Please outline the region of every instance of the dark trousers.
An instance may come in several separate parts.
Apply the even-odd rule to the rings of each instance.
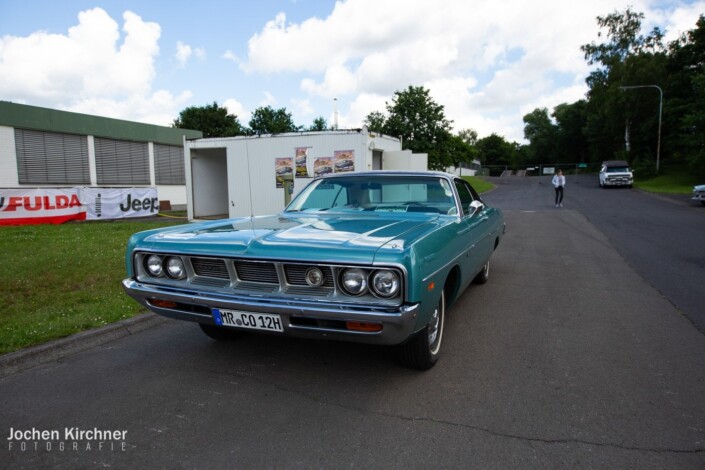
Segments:
[[[563,197],[563,186],[560,186],[555,188],[555,194],[556,194],[555,198],[556,204],[562,203]]]

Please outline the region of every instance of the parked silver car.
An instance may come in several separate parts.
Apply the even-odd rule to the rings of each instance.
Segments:
[[[693,187],[693,195],[692,200],[696,201],[700,201],[701,204],[705,205],[705,185],[698,185]]]

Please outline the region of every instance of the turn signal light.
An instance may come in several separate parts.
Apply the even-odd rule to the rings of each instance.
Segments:
[[[382,331],[383,325],[378,323],[360,322],[354,322],[350,321],[345,323],[348,330],[363,332],[377,332]]]
[[[150,302],[153,305],[157,307],[165,308],[169,308],[173,309],[177,307],[177,303],[172,301],[163,300],[157,299],[151,299]]]

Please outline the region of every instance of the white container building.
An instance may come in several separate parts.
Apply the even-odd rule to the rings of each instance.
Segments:
[[[285,207],[287,189],[282,187],[281,176],[289,170],[294,174],[292,193],[296,194],[311,181],[317,170],[330,171],[406,170],[417,171],[427,170],[427,155],[402,151],[400,139],[370,132],[365,128],[357,130],[340,130],[317,132],[303,132],[256,136],[198,139],[185,142],[184,149],[188,220],[277,214]],[[299,159],[297,174],[297,155]]]

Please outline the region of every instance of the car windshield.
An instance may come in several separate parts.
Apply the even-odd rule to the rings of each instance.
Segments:
[[[388,175],[372,176],[368,175],[360,176],[351,175],[344,177],[326,178],[314,181],[299,194],[286,209],[287,212],[310,211],[366,211],[389,212],[417,212],[449,214],[456,213],[455,201],[450,184],[444,178],[427,176],[410,176]]]
[[[607,169],[606,167],[606,172],[611,173],[620,173],[629,172],[629,168],[627,167],[608,167]]]

